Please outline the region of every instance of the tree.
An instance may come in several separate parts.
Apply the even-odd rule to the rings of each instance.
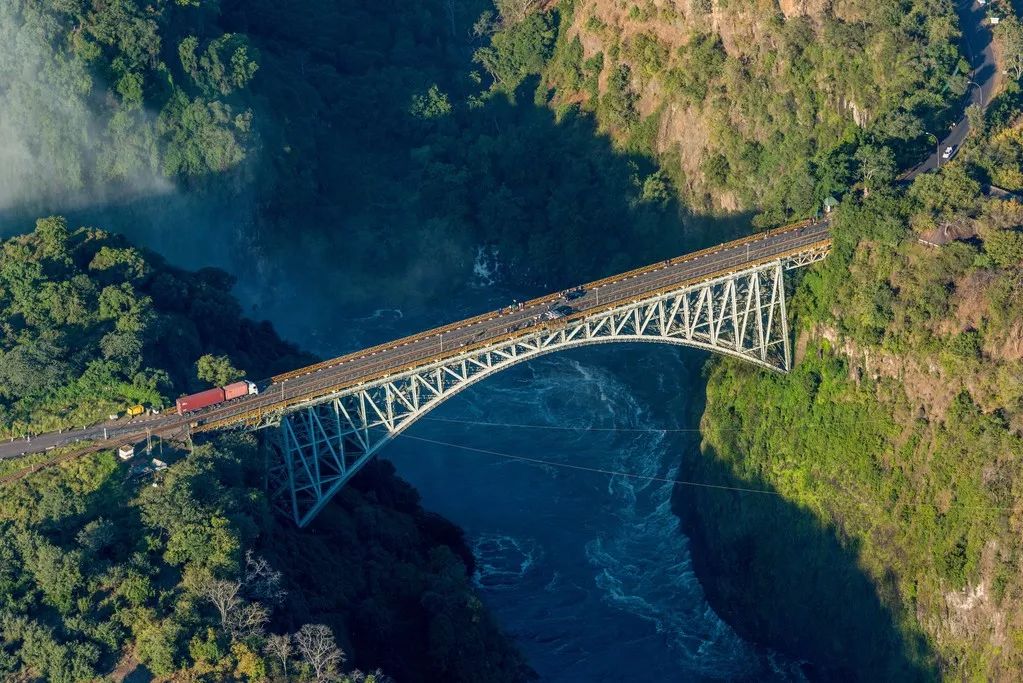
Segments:
[[[288,661],[294,651],[294,642],[291,634],[270,634],[267,638],[265,644],[265,651],[270,655],[280,660],[285,680],[288,678]]]
[[[218,386],[222,386],[232,382],[244,376],[243,372],[235,368],[228,357],[224,355],[205,354],[196,361],[196,369],[197,377],[202,381]]]
[[[304,660],[313,670],[317,682],[337,680],[339,667],[345,660],[345,656],[342,650],[336,645],[332,631],[328,626],[321,624],[306,624],[294,636],[296,645]]]
[[[631,88],[631,70],[627,64],[619,64],[612,72],[608,80],[607,91],[601,101],[601,107],[604,114],[604,120],[613,128],[626,128],[638,121],[639,115],[635,105],[639,97]]]
[[[254,597],[275,604],[280,603],[287,594],[281,587],[282,575],[280,571],[275,570],[266,559],[256,555],[249,549],[246,553],[246,566],[244,583],[248,593]]]
[[[260,634],[269,619],[269,610],[259,602],[247,602],[242,594],[276,603],[283,599],[285,592],[280,588],[281,573],[276,571],[265,559],[255,556],[250,549],[246,554],[246,565],[243,579],[236,581],[224,580],[208,577],[199,583],[199,593],[214,605],[220,618],[222,628],[231,634],[233,639],[241,639]]]
[[[230,581],[210,578],[202,583],[199,588],[199,593],[217,608],[223,628],[229,629],[231,624],[235,619],[235,614],[241,607],[243,603],[240,594],[243,583],[236,581]]]
[[[198,39],[194,36],[189,36],[183,39],[179,46],[178,52],[182,67],[191,77],[196,85],[211,97],[229,95],[239,89],[246,87],[258,68],[255,58],[255,52],[245,36],[234,34],[225,34],[210,42],[202,56],[196,54],[199,44]]]
[[[474,55],[474,60],[486,69],[500,87],[509,90],[514,90],[526,75],[540,73],[553,53],[556,35],[556,27],[550,14],[537,12],[530,15],[522,21],[506,27],[492,36],[491,45],[478,49]]]
[[[895,176],[897,168],[894,154],[890,148],[885,146],[877,146],[868,144],[862,146],[856,151],[855,158],[859,165],[860,176],[868,193],[872,190],[876,190],[891,183]]]
[[[141,252],[133,248],[121,248],[102,246],[88,266],[91,271],[111,271],[117,281],[137,281],[146,277],[149,272],[149,266]]]
[[[984,109],[979,104],[972,104],[967,107],[965,111],[970,131],[977,136],[983,136],[985,132],[986,124]]]
[[[472,35],[479,38],[492,35],[498,28],[498,24],[495,20],[493,11],[489,10],[484,10],[473,24]]]
[[[959,163],[952,163],[943,167],[939,173],[921,174],[914,181],[909,193],[933,219],[947,225],[955,218],[969,212],[974,208],[981,193],[981,185],[970,176],[965,166]]]
[[[984,250],[996,264],[1002,267],[1010,267],[1023,263],[1023,233],[1015,230],[995,230],[984,236]]]
[[[234,640],[242,640],[262,634],[263,628],[269,620],[270,613],[266,607],[257,602],[247,603],[243,602],[228,615],[227,627]]]
[[[1016,16],[1010,16],[1003,19],[996,27],[995,34],[999,41],[1006,68],[1018,81],[1023,75],[1023,23]]]
[[[541,0],[496,0],[496,5],[503,20],[506,24],[513,24],[518,23],[525,19],[529,14],[539,8],[541,4]]]
[[[432,84],[425,94],[417,94],[413,95],[409,113],[417,119],[428,120],[441,118],[451,113],[452,109],[448,96],[436,84]]]
[[[61,258],[66,257],[69,233],[66,219],[59,216],[53,216],[46,218],[38,219],[36,223],[35,234],[40,240],[44,256],[51,258]]]

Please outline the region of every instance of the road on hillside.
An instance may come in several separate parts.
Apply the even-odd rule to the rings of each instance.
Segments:
[[[991,100],[997,80],[997,67],[995,61],[992,30],[987,18],[988,6],[982,6],[975,0],[957,0],[957,12],[963,37],[963,46],[967,54],[971,67],[968,95],[961,117],[939,143],[926,160],[909,172],[905,177],[908,181],[922,173],[933,171],[946,161],[941,156],[946,148],[951,146],[957,151],[969,131],[969,124],[965,113],[966,107],[975,103],[985,109]]]
[[[135,443],[147,437],[186,433],[192,424],[200,428],[203,424],[229,422],[257,412],[264,413],[430,362],[462,353],[466,346],[484,345],[503,336],[524,336],[557,322],[551,315],[581,316],[654,293],[672,289],[683,283],[703,280],[827,244],[830,237],[828,221],[802,223],[755,235],[582,286],[576,292],[551,295],[487,313],[469,319],[279,376],[278,380],[261,383],[261,393],[181,416],[171,412],[129,420],[113,421],[83,429],[52,433],[0,443],[0,459],[8,459],[83,442],[99,440]]]

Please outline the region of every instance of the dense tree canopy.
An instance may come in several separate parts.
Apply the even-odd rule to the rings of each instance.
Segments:
[[[279,340],[268,324],[242,319],[237,303],[230,297],[231,278],[219,270],[188,273],[170,267],[158,257],[133,247],[122,238],[94,229],[71,230],[62,217],[39,219],[35,231],[0,243],[0,434],[14,435],[89,423],[138,403],[153,407],[167,406],[176,396],[212,383],[223,384],[247,372],[257,379],[300,362],[303,357]]]
[[[38,200],[72,191],[94,195],[122,185],[149,192],[159,191],[164,178],[174,180],[230,171],[238,167],[255,145],[251,129],[252,109],[243,93],[258,68],[258,55],[244,36],[227,34],[217,27],[213,3],[173,2],[144,3],[136,0],[49,2],[10,1],[0,7],[0,135],[4,140],[4,159],[19,165],[4,171],[12,176],[0,199],[0,209],[17,200]]]
[[[252,437],[227,437],[184,454],[168,446],[162,456],[173,464],[159,476],[121,463],[108,452],[39,473],[5,489],[0,503],[0,679],[67,683],[96,680],[117,669],[123,674],[137,668],[168,680],[235,681],[334,681],[342,683],[386,683],[383,675],[358,673],[381,666],[404,681],[523,681],[532,676],[516,651],[501,636],[469,584],[470,557],[458,529],[422,511],[411,488],[393,477],[393,468],[378,464],[359,476],[311,533],[278,524],[265,497],[261,456]]]
[[[1023,656],[1017,640],[1001,648],[994,615],[1020,614],[1020,456],[1023,452],[1023,359],[1019,344],[1023,310],[1023,207],[1017,199],[982,199],[978,180],[984,142],[979,140],[973,150],[934,174],[919,177],[907,191],[877,191],[862,199],[848,198],[836,212],[832,254],[800,280],[789,308],[797,314],[797,366],[789,376],[765,375],[729,361],[715,363],[709,377],[705,430],[707,458],[687,461],[685,478],[778,492],[788,503],[759,498],[739,500],[688,489],[678,500],[689,531],[703,540],[704,577],[725,612],[779,646],[806,653],[834,675],[905,680],[938,676],[985,679],[1020,668]],[[816,637],[836,629],[848,634],[871,623],[897,625],[898,638],[885,639],[886,626],[868,629],[872,635],[839,640]],[[914,229],[959,238],[939,247],[923,244]],[[835,572],[848,562],[865,568],[870,582]],[[794,605],[820,602],[830,607],[808,612]],[[981,591],[985,597],[967,607],[964,597]],[[829,613],[831,605],[856,605],[855,609]],[[791,548],[810,546],[813,552],[793,554]]]

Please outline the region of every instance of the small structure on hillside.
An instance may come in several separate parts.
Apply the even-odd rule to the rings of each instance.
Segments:
[[[118,456],[121,460],[125,461],[130,460],[134,456],[135,452],[135,446],[132,444],[124,444],[118,448]]]

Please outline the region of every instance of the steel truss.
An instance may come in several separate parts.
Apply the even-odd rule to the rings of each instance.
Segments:
[[[784,372],[792,367],[783,272],[822,259],[826,252],[812,252],[665,292],[656,293],[577,320],[551,322],[546,328],[527,328],[520,337],[480,348],[294,406],[276,422],[270,441],[277,461],[271,472],[274,500],[300,526],[306,526],[351,477],[380,450],[416,420],[457,393],[496,372],[546,353],[591,344],[633,341],[659,342],[700,348],[740,358],[768,369]]]

